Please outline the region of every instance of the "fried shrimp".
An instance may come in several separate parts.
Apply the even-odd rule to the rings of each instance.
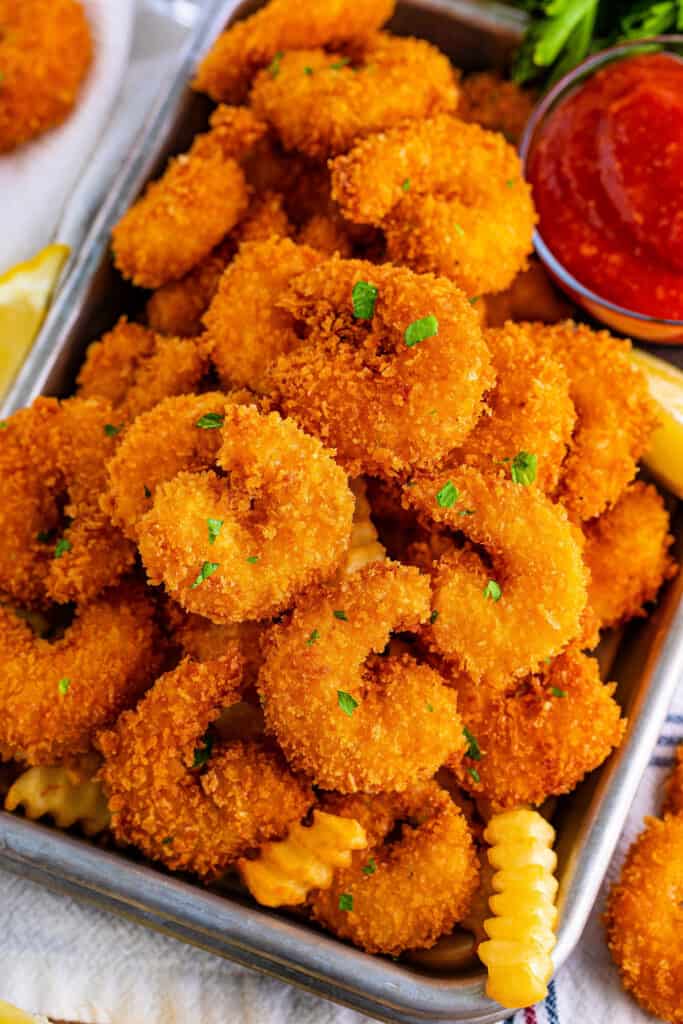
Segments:
[[[676,566],[668,551],[674,539],[669,533],[669,517],[661,497],[653,486],[637,481],[624,491],[615,505],[596,519],[583,525],[586,538],[584,557],[590,573],[589,604],[599,620],[602,629],[645,614],[644,606],[655,599],[662,583],[676,574]]]
[[[350,797],[330,796],[323,803],[324,810],[360,821],[368,836],[368,849],[353,853],[351,866],[337,870],[330,888],[312,893],[309,902],[315,919],[340,937],[347,938],[368,952],[398,955],[407,949],[429,948],[467,914],[478,883],[478,864],[473,842],[464,815],[446,792],[430,781],[410,788],[403,794],[359,795]],[[390,835],[401,825],[400,837],[392,841]]]
[[[615,503],[636,472],[638,460],[645,450],[650,436],[657,422],[655,405],[650,397],[645,377],[630,359],[631,342],[613,337],[605,331],[593,331],[588,326],[568,321],[557,325],[527,324],[507,325],[506,329],[515,333],[521,344],[533,346],[561,361],[569,374],[571,397],[577,411],[577,422],[570,450],[565,463],[557,496],[575,519],[584,520],[593,518]]]
[[[244,100],[251,80],[258,69],[266,66],[284,51],[314,46],[333,47],[350,43],[361,43],[392,16],[395,4],[393,0],[312,0],[298,8],[288,0],[271,0],[264,7],[248,18],[233,25],[219,37],[200,65],[193,85],[197,90],[208,93],[213,100],[238,103]],[[271,74],[277,74],[278,61],[274,64]]]
[[[615,685],[601,683],[597,660],[571,648],[555,658],[541,674],[523,680],[507,693],[463,675],[454,677],[459,709],[468,732],[475,742],[453,768],[461,785],[478,798],[485,797],[495,810],[527,804],[540,805],[547,797],[571,791],[587,773],[598,767],[621,742],[625,724],[614,696]]]
[[[513,147],[502,136],[444,114],[433,118],[410,122],[360,142],[347,154],[332,161],[333,196],[349,220],[379,226],[385,231],[389,257],[419,272],[433,272],[451,278],[471,296],[504,290],[524,267],[532,249],[532,235],[536,219],[529,186],[524,182],[520,161]]]
[[[665,815],[663,820],[648,817],[645,829],[630,848],[618,883],[612,888],[608,900],[605,921],[609,948],[625,987],[646,1010],[673,1024],[682,1024],[683,1020],[683,882],[683,815]]]
[[[160,677],[135,710],[122,714],[113,730],[99,734],[98,743],[105,760],[100,776],[109,799],[113,831],[118,841],[134,843],[150,857],[163,862],[173,870],[191,870],[207,880],[220,874],[232,861],[265,841],[282,837],[290,825],[303,817],[314,800],[309,786],[290,772],[278,750],[258,741],[226,743],[215,742],[210,727],[224,709],[240,701],[241,661],[236,654],[205,663],[184,661],[174,670]]]
[[[218,622],[232,622],[269,617],[285,609],[302,588],[331,576],[341,563],[349,544],[354,503],[346,475],[318,440],[303,433],[292,420],[283,420],[276,412],[262,417],[254,407],[226,406],[219,428],[221,443],[215,460],[200,471],[181,472],[156,487],[151,508],[138,523],[139,548],[150,582],[164,583],[168,593],[185,608]]]
[[[0,592],[18,604],[36,608],[54,602],[83,601],[96,596],[104,587],[115,584],[134,562],[134,550],[97,505],[106,483],[104,463],[115,451],[117,430],[111,405],[96,399],[71,399],[61,403],[54,399],[38,398],[31,408],[21,410],[5,421],[0,446],[0,488],[4,499],[0,508],[0,526],[4,538],[0,555]]]
[[[182,338],[166,338],[141,325],[129,322],[123,316],[112,330],[89,346],[84,363],[77,378],[77,393],[83,397],[98,397],[106,399],[111,403],[118,417],[124,420],[131,420],[166,397],[194,392],[203,376],[208,372],[209,362],[206,348],[202,343]]]
[[[535,104],[537,98],[533,90],[523,89],[516,83],[505,79],[497,72],[484,71],[468,75],[462,79],[457,115],[463,121],[476,123],[487,129],[502,133],[508,141],[516,145],[519,141]]]
[[[475,314],[464,296],[450,281],[392,266],[334,258],[292,282],[279,304],[304,325],[305,341],[277,361],[270,375],[274,397],[283,411],[337,450],[338,459],[352,475],[368,473],[384,476],[399,473],[415,466],[430,466],[463,440],[482,412],[482,397],[493,381],[490,357]]]
[[[0,700],[3,710],[0,720],[0,754],[4,758],[12,756],[33,765],[53,763],[88,751],[96,731],[113,723],[122,710],[133,703],[153,678],[159,666],[160,638],[153,619],[154,606],[140,587],[125,584],[77,610],[76,617],[60,639],[50,642],[36,636],[28,624],[5,609],[0,609]]]
[[[381,657],[392,631],[413,630],[430,615],[429,582],[411,567],[386,562],[369,564],[332,587],[314,589],[299,600],[289,621],[272,627],[264,642],[265,660],[257,681],[269,730],[275,734],[292,767],[306,772],[318,786],[343,792],[403,790],[414,780],[430,777],[447,758],[464,750],[462,731],[453,694],[435,671],[406,655]]]
[[[513,678],[537,669],[542,661],[557,654],[579,634],[587,597],[587,574],[583,564],[581,546],[564,510],[535,489],[509,479],[489,477],[468,466],[450,472],[416,478],[404,492],[404,501],[437,524],[462,533],[469,542],[484,549],[488,563],[472,547],[454,548],[436,563],[433,580],[435,617],[427,640],[433,648],[474,676],[508,684]]]
[[[93,45],[87,18],[82,3],[73,0],[0,0],[0,65],[2,69],[2,88],[0,92],[0,152],[6,152],[63,122],[74,106],[81,86],[92,61]]]
[[[453,68],[446,57],[424,39],[399,38],[379,32],[363,49],[360,58],[353,61],[343,54],[311,49],[288,52],[279,59],[277,76],[265,69],[256,78],[250,95],[254,112],[273,126],[286,150],[297,150],[316,160],[346,152],[360,139],[407,121],[425,118],[457,107],[458,93]]]
[[[203,319],[208,346],[224,387],[248,386],[257,391],[264,389],[266,372],[277,358],[299,344],[293,316],[286,310],[278,307],[278,301],[293,278],[318,265],[324,258],[322,254],[305,245],[297,245],[289,239],[272,238],[267,241],[242,244],[237,256],[222,277],[214,297]]]

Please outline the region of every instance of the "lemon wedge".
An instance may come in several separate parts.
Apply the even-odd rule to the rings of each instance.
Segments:
[[[643,351],[634,348],[631,358],[646,376],[651,395],[658,406],[660,425],[653,433],[648,450],[642,460],[660,483],[678,497],[683,499],[683,372],[670,363]]]
[[[0,277],[0,398],[6,393],[38,333],[44,319],[56,284],[65,261],[69,253],[69,247],[61,244],[52,244],[43,249],[28,261],[17,265]]]
[[[47,1018],[34,1016],[21,1011],[0,999],[0,1024],[38,1024],[38,1022],[46,1022]]]

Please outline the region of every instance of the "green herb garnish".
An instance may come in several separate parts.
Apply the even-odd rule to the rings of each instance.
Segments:
[[[62,677],[58,682],[58,687],[59,693],[64,697],[67,693],[71,684],[71,680],[67,677]]]
[[[406,330],[404,336],[405,343],[407,347],[413,347],[418,343],[438,335],[439,327],[437,318],[432,314],[411,323]]]
[[[345,611],[341,610],[333,610],[333,614],[335,618],[341,621],[348,621],[348,617]]]
[[[406,178],[401,184],[401,188],[404,193],[410,191],[411,185],[411,178]]]
[[[306,645],[310,647],[318,641],[320,637],[319,631],[315,628],[309,635],[306,641]]]
[[[209,430],[218,429],[223,426],[225,418],[224,414],[214,412],[210,412],[200,417],[196,422],[196,426],[202,429]]]
[[[106,423],[103,428],[105,435],[109,437],[113,437],[117,435],[122,429],[122,425],[117,426],[113,424]]]
[[[209,518],[207,519],[208,535],[209,544],[214,544],[219,534],[224,523],[223,519]]]
[[[55,559],[59,559],[67,552],[71,550],[72,546],[70,542],[67,538],[61,538],[57,543],[55,547],[54,556]]]
[[[198,575],[192,584],[190,589],[194,589],[198,587],[218,569],[220,563],[216,563],[205,561],[202,565]]]
[[[271,63],[268,67],[268,71],[272,79],[277,78],[279,74],[281,61],[284,55],[283,51],[278,51],[275,55]]]
[[[485,598],[492,600],[495,602],[499,601],[502,595],[502,590],[499,584],[495,580],[489,579],[483,592]]]
[[[481,751],[477,740],[467,727],[463,727],[463,733],[468,745],[465,756],[477,761],[481,760]]]
[[[439,611],[435,609],[431,613],[430,618],[429,620],[431,624],[434,624],[437,620],[439,616]]]
[[[212,736],[208,730],[202,738],[202,746],[194,749],[193,768],[200,767],[206,764],[211,757],[214,741]]]
[[[439,507],[447,509],[451,508],[457,501],[459,497],[459,492],[456,486],[449,479],[436,494],[436,500]]]
[[[349,912],[353,910],[353,895],[348,893],[344,893],[340,895],[338,905],[340,910]]]
[[[472,767],[468,767],[467,770],[468,773],[475,783],[480,783],[481,779],[480,780],[480,775],[476,768]]]
[[[352,716],[355,710],[359,705],[352,695],[343,691],[337,691],[338,704],[342,711],[350,717]]]
[[[558,698],[565,698],[567,695],[567,691],[557,687],[552,686],[550,690],[551,696]]]
[[[523,451],[521,451],[513,459],[511,465],[511,478],[517,484],[527,486],[531,484],[535,481],[537,472],[537,456]]]
[[[366,875],[371,875],[375,873],[377,869],[376,861],[371,857],[367,863],[362,869],[362,873]]]
[[[370,320],[374,315],[378,292],[377,287],[368,282],[361,280],[356,283],[353,287],[352,292],[353,314],[356,319],[365,319]]]

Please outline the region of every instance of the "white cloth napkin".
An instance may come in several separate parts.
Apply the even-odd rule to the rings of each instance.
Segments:
[[[51,241],[67,199],[72,193],[88,159],[105,129],[128,62],[135,0],[84,0],[95,43],[95,58],[75,108],[62,125],[14,151],[0,156],[0,274],[19,261],[28,258]]]

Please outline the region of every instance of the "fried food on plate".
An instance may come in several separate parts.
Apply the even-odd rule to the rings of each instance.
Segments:
[[[605,919],[609,949],[620,972],[623,985],[645,1009],[671,1024],[683,1022],[683,848],[683,814],[666,814],[664,819],[647,818],[645,829],[629,850],[619,881],[610,892]]]
[[[280,54],[284,51],[321,46],[334,47],[350,43],[361,43],[393,15],[395,0],[312,0],[298,7],[289,0],[271,0],[265,6],[249,17],[232,25],[216,41],[200,65],[194,83],[195,88],[210,95],[213,100],[238,103],[245,99],[251,79],[258,69],[272,63],[270,74],[277,75]]]
[[[484,682],[476,682],[463,674],[452,676],[458,696],[458,709],[472,740],[465,756],[452,765],[461,786],[479,798],[484,797],[495,811],[525,804],[539,805],[549,796],[570,792],[588,772],[599,766],[620,743],[625,727],[619,706],[614,699],[615,684],[606,685],[601,682],[596,659],[570,648],[550,662],[540,674],[521,680],[506,694]]]
[[[150,683],[159,667],[161,651],[160,637],[154,622],[154,605],[141,586],[123,584],[94,601],[77,609],[76,617],[60,639],[50,642],[35,635],[29,625],[4,608],[0,609],[0,701],[3,711],[0,721],[0,755],[4,758],[13,757],[32,765],[51,764],[89,751],[96,730],[113,723],[124,708],[131,705]]]
[[[516,145],[519,141],[536,102],[536,94],[531,90],[522,88],[516,83],[492,71],[483,71],[463,76],[460,85],[460,93],[457,115],[463,121],[476,123],[487,129],[502,133],[508,141]]]
[[[278,750],[258,741],[223,743],[214,739],[210,727],[224,709],[240,700],[242,660],[234,654],[208,662],[183,661],[176,669],[160,677],[135,710],[122,714],[114,728],[99,735],[98,743],[105,760],[100,775],[109,800],[113,832],[120,842],[132,843],[173,870],[191,870],[207,880],[219,875],[238,857],[267,840],[284,836],[289,826],[304,816],[314,799],[307,782],[291,773]]]
[[[93,40],[83,4],[77,0],[0,0],[0,24],[2,31],[0,42],[0,66],[2,70],[2,87],[0,91],[0,153],[10,150],[62,123],[75,105],[81,86],[92,62]]]
[[[430,781],[399,794],[331,796],[323,802],[324,810],[360,821],[369,837],[368,849],[353,853],[351,867],[336,870],[331,888],[312,892],[309,901],[314,919],[340,937],[349,939],[368,952],[398,955],[406,949],[429,948],[467,914],[478,880],[478,864],[474,846],[465,818],[446,792]],[[392,842],[386,839],[400,823],[400,836]]]
[[[446,279],[415,274],[406,268],[333,258],[293,281],[278,303],[304,325],[304,341],[277,361],[270,375],[274,399],[286,414],[336,449],[338,459],[352,475],[368,473],[386,476],[433,464],[466,437],[483,409],[483,395],[493,382],[490,355],[475,314],[463,293]]]
[[[583,524],[586,540],[584,556],[590,574],[589,591],[589,604],[599,620],[602,629],[645,614],[645,605],[654,600],[663,582],[675,574],[677,567],[668,551],[674,539],[669,533],[669,517],[661,497],[653,486],[638,481],[628,487],[613,506],[596,519]]]
[[[458,92],[453,68],[447,57],[425,40],[399,37],[377,32],[355,57],[311,48],[285,52],[278,60],[276,75],[272,70],[261,71],[256,78],[250,95],[254,112],[273,126],[285,149],[300,151],[316,161],[345,152],[360,139],[407,121],[422,119],[457,107]]]
[[[264,642],[265,661],[257,679],[268,729],[275,734],[291,765],[307,773],[318,786],[343,792],[404,790],[414,780],[429,778],[449,755],[463,754],[464,742],[453,692],[446,687],[437,672],[407,655],[381,657],[392,632],[414,630],[430,616],[429,582],[413,568],[386,562],[369,564],[332,587],[315,589],[299,600],[289,621],[272,627]]]
[[[206,345],[192,339],[162,337],[154,331],[122,317],[110,332],[90,345],[77,379],[77,393],[83,397],[97,397],[107,399],[112,405],[119,420],[131,420],[141,413],[151,409],[165,397],[193,393],[210,368]]]
[[[453,548],[436,563],[433,579],[435,617],[428,630],[427,643],[478,680],[483,676],[500,686],[537,669],[545,659],[555,656],[579,634],[587,597],[587,578],[579,539],[564,510],[534,488],[512,479],[489,477],[470,467],[461,467],[454,471],[416,477],[404,491],[405,502],[437,525],[463,534],[473,547]]]
[[[523,177],[519,156],[502,136],[443,113],[435,117],[413,121],[360,141],[350,152],[332,161],[333,196],[349,220],[381,227],[386,235],[389,258],[419,271],[445,275],[461,286],[470,297],[506,289],[528,262],[536,218],[529,187]]]
[[[168,593],[186,609],[220,623],[269,617],[288,607],[299,591],[334,574],[348,549],[354,504],[346,475],[318,440],[303,433],[292,420],[283,420],[276,412],[263,417],[254,407],[227,406],[216,430],[221,442],[215,460],[196,470],[180,472],[155,488],[151,507],[137,525],[139,549],[150,583],[164,584]]]

